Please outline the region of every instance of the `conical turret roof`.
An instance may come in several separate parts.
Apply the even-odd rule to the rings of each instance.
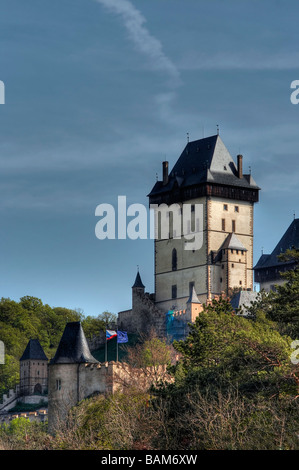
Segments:
[[[235,249],[243,251],[248,251],[242,243],[235,234],[236,233],[230,233],[225,240],[222,246],[221,245],[221,249]]]
[[[133,284],[132,288],[136,287],[143,288],[145,287],[142,282],[141,279],[139,271],[138,270],[136,277],[134,285]]]
[[[194,286],[192,286],[192,290],[191,290],[189,298],[187,302],[188,303],[196,303],[200,304],[201,303],[198,298],[195,290]]]
[[[89,348],[82,326],[80,322],[69,322],[66,326],[58,347],[56,353],[54,357],[51,361],[51,364],[64,363],[64,364],[77,363],[95,363],[99,362],[91,355]]]

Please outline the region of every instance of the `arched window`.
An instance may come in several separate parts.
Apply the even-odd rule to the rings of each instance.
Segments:
[[[172,271],[176,271],[177,269],[177,250],[174,248],[172,251]]]

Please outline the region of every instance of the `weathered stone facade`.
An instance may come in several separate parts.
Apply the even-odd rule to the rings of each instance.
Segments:
[[[134,285],[132,287],[132,309],[130,310],[119,312],[118,317],[118,330],[125,330],[131,333],[140,334],[149,334],[153,329],[160,336],[165,336],[165,322],[166,320],[165,313],[158,309],[154,301],[154,297],[144,291],[145,289],[142,283],[139,272],[138,271]]]
[[[48,416],[48,429],[50,433],[55,433],[55,431],[67,418],[69,410],[79,402],[84,399],[100,394],[105,395],[114,393],[118,390],[122,389],[135,381],[144,391],[150,386],[152,373],[149,367],[146,372],[136,368],[136,370],[125,363],[115,362],[99,363],[91,354],[80,322],[73,322],[67,324],[55,355],[49,364]],[[158,375],[165,372],[165,368],[161,366],[157,371]]]

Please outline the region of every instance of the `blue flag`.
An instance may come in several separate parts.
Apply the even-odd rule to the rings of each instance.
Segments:
[[[124,343],[128,342],[128,337],[127,332],[121,331],[118,330],[117,333],[117,343]]]

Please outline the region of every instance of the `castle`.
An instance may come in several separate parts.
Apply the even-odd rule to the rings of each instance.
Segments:
[[[148,195],[150,206],[156,205],[156,235],[154,245],[155,267],[155,290],[153,294],[146,293],[139,272],[132,288],[132,308],[118,313],[119,328],[132,332],[139,332],[154,328],[160,334],[183,337],[186,332],[187,322],[193,322],[202,309],[203,304],[221,296],[231,296],[234,291],[240,290],[252,293],[253,297],[253,234],[254,205],[259,199],[259,189],[251,174],[243,174],[243,155],[237,155],[237,163],[235,163],[218,133],[216,135],[187,143],[172,170],[168,172],[168,161],[162,164],[163,180],[157,181]],[[182,214],[186,204],[190,206],[191,217],[187,229],[187,235],[201,236],[201,247],[188,249],[183,225],[173,223],[178,214]],[[160,208],[164,205],[166,209],[163,214]],[[197,207],[202,208],[200,213],[196,212]]]
[[[239,291],[231,300],[234,308],[238,308],[241,302],[249,303],[255,296],[253,289],[253,271],[255,271],[255,280],[268,288],[269,272],[272,283],[281,265],[275,261],[277,255],[293,245],[298,247],[298,218],[294,221],[271,255],[263,255],[253,269],[253,219],[254,205],[259,199],[259,188],[250,174],[243,174],[243,157],[239,154],[235,163],[218,135],[188,143],[169,174],[167,162],[163,162],[163,179],[156,182],[149,195],[150,204],[155,204],[157,213],[156,221],[158,237],[154,241],[155,265],[155,293],[148,294],[138,271],[132,289],[132,308],[118,313],[118,329],[133,333],[146,333],[153,329],[161,337],[184,338],[188,331],[188,323],[193,322],[203,309],[203,305],[221,296],[232,297],[232,293]],[[81,400],[96,394],[112,393],[120,387],[119,377],[124,383],[130,379],[126,366],[119,363],[100,363],[92,356],[80,322],[67,323],[54,358],[49,362],[37,340],[30,340],[20,360],[20,384],[14,396],[5,397],[6,401],[16,400],[18,396],[30,396],[48,391],[49,431],[54,432],[59,422],[64,420],[69,409]],[[187,235],[200,234],[200,248],[185,249],[189,239],[185,237],[184,227],[173,224],[175,215],[182,213],[184,204],[189,204],[191,217],[187,229]],[[158,211],[164,203],[166,208],[164,214]],[[199,205],[202,209],[199,217],[196,209]],[[167,237],[163,230],[167,224]]]

